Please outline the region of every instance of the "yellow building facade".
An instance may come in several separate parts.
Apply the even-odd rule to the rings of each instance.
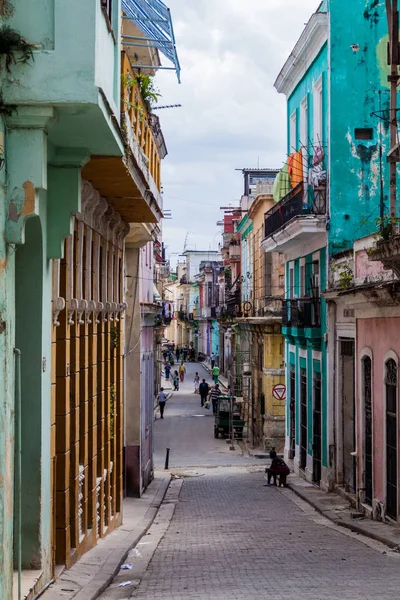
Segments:
[[[284,263],[282,255],[278,253],[266,255],[260,245],[264,235],[264,214],[274,203],[272,196],[268,194],[260,194],[255,199],[250,208],[248,215],[253,225],[250,237],[253,265],[252,264],[253,286],[251,316],[244,311],[246,327],[251,334],[251,402],[252,440],[255,445],[262,445],[266,450],[275,447],[278,452],[283,451],[285,439],[285,402],[284,347],[281,329],[281,299],[284,295]]]

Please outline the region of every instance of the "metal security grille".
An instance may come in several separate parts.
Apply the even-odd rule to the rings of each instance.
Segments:
[[[397,518],[397,365],[393,359],[389,359],[386,363],[386,379],[385,383],[386,391],[386,498],[386,514],[396,520]]]
[[[300,468],[305,470],[307,462],[307,393],[307,377],[305,369],[301,369],[300,372]]]
[[[372,372],[372,360],[368,357],[364,357],[363,362],[363,383],[364,405],[365,434],[365,439],[364,458],[365,456],[364,475],[365,479],[364,484],[365,489],[364,500],[368,505],[372,505],[372,497],[373,493],[372,480],[373,467],[372,456],[372,396],[371,392]]]
[[[319,485],[321,478],[321,438],[322,434],[321,427],[321,377],[319,373],[314,373],[314,399],[313,422],[313,481]]]

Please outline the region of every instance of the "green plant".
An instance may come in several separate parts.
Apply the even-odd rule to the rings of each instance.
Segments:
[[[113,326],[110,330],[111,347],[115,349],[119,347],[119,331],[117,327]]]
[[[346,290],[350,288],[353,282],[354,278],[353,271],[348,263],[342,263],[340,264],[331,266],[332,271],[338,273],[339,279],[338,285],[341,290]]]
[[[136,84],[137,84],[144,104],[148,113],[152,112],[152,107],[158,102],[161,95],[155,87],[154,83],[154,79],[152,76],[140,73],[138,73],[134,76],[129,74],[125,75],[121,75],[121,80],[124,87],[130,89]],[[133,104],[126,100],[125,102],[128,106],[143,110],[138,103]]]
[[[161,95],[155,87],[154,84],[154,79],[150,75],[140,74],[136,74],[136,80],[138,83],[141,95],[144,103],[148,112],[150,113],[154,104],[158,103],[159,99]]]
[[[35,49],[35,45],[31,44],[24,39],[19,33],[8,26],[2,26],[0,29],[0,57],[5,57],[5,67],[7,72],[10,73],[12,64],[22,63],[26,63],[30,60],[34,60],[33,50]]]
[[[110,388],[110,439],[112,440],[114,439],[115,429],[115,408],[116,394],[116,390],[114,385],[111,385]]]
[[[387,214],[382,217],[376,219],[376,224],[379,231],[374,235],[378,242],[379,240],[388,241],[392,235],[394,231],[393,231],[400,223],[400,218],[396,217],[393,217],[389,214]]]

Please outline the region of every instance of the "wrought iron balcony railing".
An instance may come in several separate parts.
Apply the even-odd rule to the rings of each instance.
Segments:
[[[285,327],[310,328],[321,326],[321,302],[319,298],[304,298],[300,299],[288,299],[283,301],[282,310],[282,325]]]
[[[308,203],[304,197],[304,184],[301,182],[282,198],[278,203],[265,213],[264,230],[265,238],[269,237],[294,218],[303,215],[326,215],[326,188],[308,189]]]

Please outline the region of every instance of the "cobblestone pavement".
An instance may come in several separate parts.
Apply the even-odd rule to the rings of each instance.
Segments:
[[[194,393],[194,375],[196,371],[212,385],[211,377],[199,363],[186,363],[187,372],[184,383],[180,384],[179,392],[173,392],[171,397],[167,402],[163,420],[157,418],[154,427],[154,459],[156,468],[163,468],[165,459],[166,448],[170,447],[170,468],[198,466],[215,466],[228,465],[263,464],[258,459],[243,455],[239,447],[235,442],[235,451],[230,451],[230,445],[226,443],[226,440],[214,438],[214,421],[212,409],[205,409],[201,407],[200,396]],[[162,380],[167,392],[172,392],[172,384]]]
[[[274,487],[263,487],[263,474],[245,472],[233,467],[195,478],[185,479],[172,521],[153,556],[139,586],[131,597],[143,600],[234,600],[238,599],[305,600],[376,600],[392,600],[400,596],[400,564],[398,555],[369,547],[342,532],[325,526],[323,518],[308,509],[302,510],[289,490],[280,491]]]

